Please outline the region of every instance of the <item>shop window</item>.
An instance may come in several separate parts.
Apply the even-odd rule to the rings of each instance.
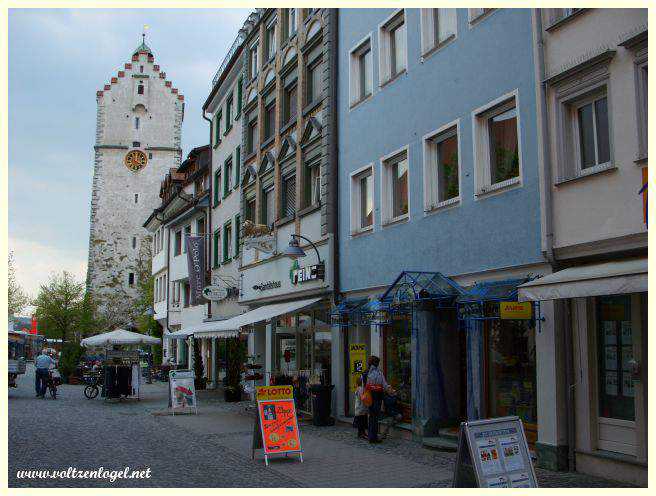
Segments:
[[[433,9],[421,9],[421,34],[422,54],[425,55],[438,48],[455,38],[457,27],[457,13],[456,9],[450,8],[435,8]]]
[[[382,166],[383,176],[382,174],[383,186],[382,195],[384,199],[383,207],[383,224],[387,224],[401,220],[407,217],[409,212],[408,195],[408,157],[406,149],[388,158],[383,159]]]
[[[476,194],[480,195],[511,186],[520,182],[521,163],[520,165],[518,112],[515,95],[498,103],[494,103],[483,110],[476,111],[474,120],[475,134]]]
[[[286,218],[292,218],[295,216],[296,208],[296,176],[292,174],[282,179],[282,194],[281,217]]]
[[[425,211],[429,211],[455,203],[460,200],[459,182],[458,127],[456,123],[425,138],[424,143],[424,175]]]
[[[373,206],[374,184],[373,167],[368,166],[363,170],[358,171],[351,176],[351,233],[354,234],[373,229]]]
[[[371,95],[373,90],[372,86],[373,72],[371,41],[370,36],[351,51],[350,75],[351,101],[352,106],[357,104]]]
[[[396,395],[404,422],[411,422],[412,386],[411,351],[411,336],[410,321],[406,319],[398,319],[384,329],[384,371],[387,381],[396,391]]]
[[[407,63],[406,42],[406,35],[405,12],[401,10],[393,15],[391,19],[381,26],[379,31],[380,53],[380,86],[395,78],[406,70]]]

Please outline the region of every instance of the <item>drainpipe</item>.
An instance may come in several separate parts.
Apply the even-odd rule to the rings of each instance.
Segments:
[[[207,242],[206,258],[207,265],[208,266],[211,274],[211,250],[212,246],[210,235],[212,232],[212,210],[213,190],[214,186],[213,181],[213,172],[212,168],[213,150],[211,138],[212,130],[212,121],[205,114],[204,108],[201,117],[209,123],[209,145],[210,143],[209,152],[209,204],[208,209],[206,233],[204,233],[205,239]],[[212,318],[211,301],[208,301],[208,318]],[[210,284],[212,282],[210,277]]]
[[[553,271],[557,268],[558,262],[555,256],[553,246],[553,196],[552,192],[553,176],[549,135],[547,87],[544,54],[543,24],[541,14],[543,9],[533,9],[535,44],[534,45],[535,75],[539,93],[537,100],[538,112],[538,121],[541,145],[541,166],[540,185],[542,194],[541,205],[544,215],[544,228],[545,256]],[[576,434],[574,402],[575,398],[575,373],[573,359],[573,338],[572,305],[571,298],[563,301],[564,311],[564,318],[557,321],[564,326],[563,342],[565,354],[566,398],[565,407],[567,420],[568,468],[571,472],[575,470],[575,450]]]

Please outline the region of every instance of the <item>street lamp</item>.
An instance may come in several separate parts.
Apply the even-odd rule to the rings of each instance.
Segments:
[[[316,253],[319,265],[323,264],[317,248],[313,242],[307,238],[301,235],[291,234],[291,238],[289,244],[283,252],[284,255],[290,258],[295,260],[306,256],[305,251],[300,247],[298,239],[302,239],[308,242],[314,249]]]

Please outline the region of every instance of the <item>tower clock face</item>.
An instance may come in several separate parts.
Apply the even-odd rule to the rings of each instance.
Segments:
[[[126,167],[133,171],[138,171],[145,167],[147,163],[147,157],[145,153],[139,150],[132,150],[126,154],[124,161]]]

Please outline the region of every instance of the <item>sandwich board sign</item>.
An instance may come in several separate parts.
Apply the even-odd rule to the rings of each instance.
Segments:
[[[171,370],[169,373],[169,384],[170,404],[173,415],[175,415],[176,410],[189,409],[193,408],[197,415],[197,405],[194,379],[195,379],[193,370]]]
[[[458,445],[458,451],[452,487],[525,488],[538,487],[534,469],[530,456],[522,422],[517,416],[461,422]]]
[[[256,388],[257,413],[254,425],[252,449],[252,459],[256,449],[263,449],[265,463],[268,467],[268,457],[274,454],[282,454],[286,456],[291,453],[298,453],[302,463],[302,450],[293,395],[293,386],[288,385],[280,386],[265,386]]]

